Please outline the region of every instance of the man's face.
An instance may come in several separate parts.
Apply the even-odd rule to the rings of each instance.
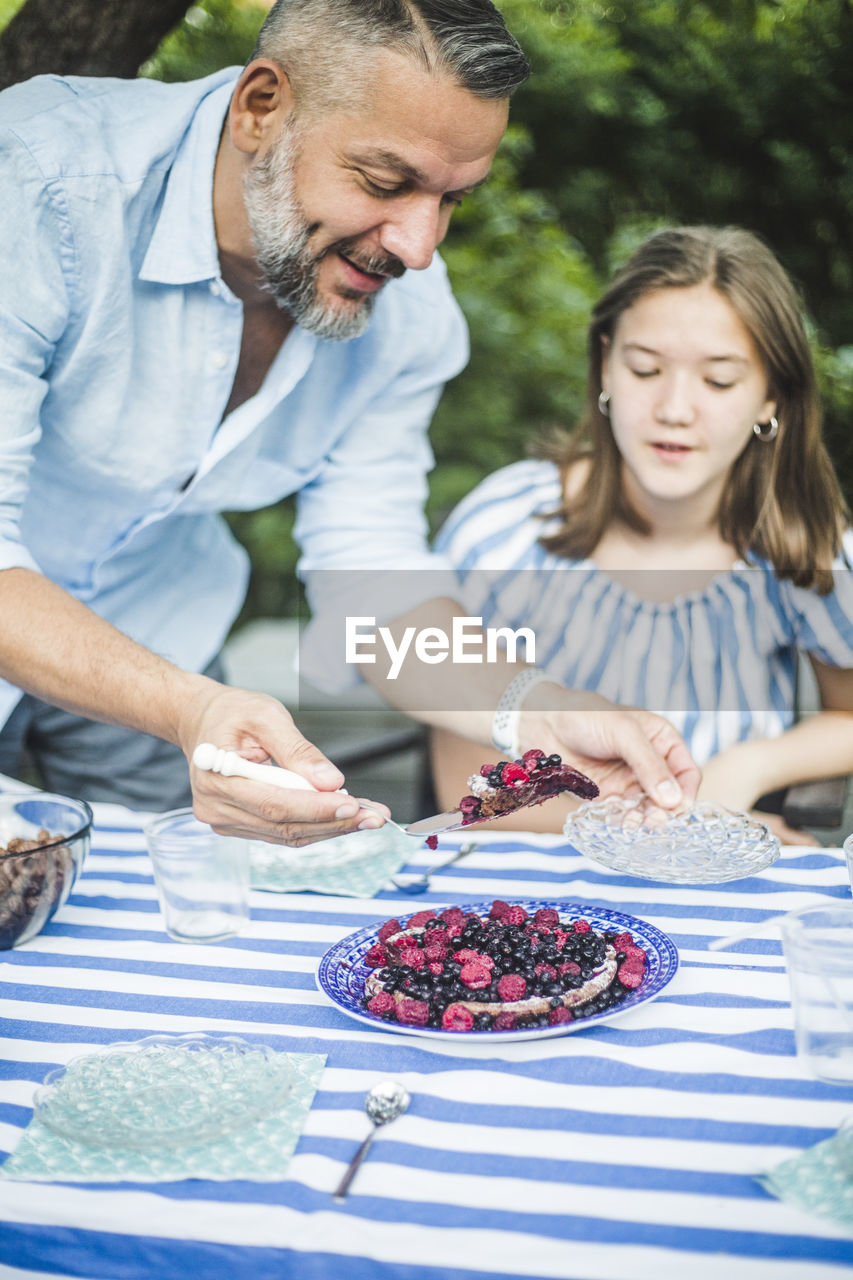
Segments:
[[[507,102],[480,99],[441,76],[429,76],[410,60],[383,51],[374,56],[369,90],[333,113],[299,123],[291,113],[276,137],[255,159],[246,173],[244,197],[258,262],[275,301],[304,328],[324,338],[352,339],[365,331],[376,296],[387,281],[410,269],[426,269],[447,230],[451,214],[465,194],[484,181],[506,124]]]

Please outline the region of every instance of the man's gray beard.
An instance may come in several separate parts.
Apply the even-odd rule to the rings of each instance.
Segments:
[[[244,178],[244,200],[254,242],[256,258],[264,277],[265,285],[281,309],[285,311],[304,329],[321,338],[347,340],[360,336],[367,329],[376,294],[354,294],[348,305],[341,296],[339,307],[323,301],[318,292],[319,259],[310,252],[308,244],[312,230],[296,197],[294,171],[298,151],[293,129],[286,126],[265,155],[251,164]]]

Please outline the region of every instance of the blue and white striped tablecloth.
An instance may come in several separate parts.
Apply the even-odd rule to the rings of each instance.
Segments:
[[[46,1072],[87,1048],[156,1032],[217,1031],[241,1034],[281,1049],[327,1053],[327,1066],[286,1180],[278,1183],[201,1182],[101,1185],[0,1182],[0,1278],[44,1274],[114,1280],[469,1280],[486,1276],[587,1280],[811,1280],[853,1271],[853,1236],[831,1222],[794,1209],[765,1193],[753,1176],[829,1135],[853,1108],[853,1090],[808,1079],[795,1056],[788,984],[777,934],[768,933],[729,952],[707,952],[709,940],[814,900],[850,896],[840,851],[792,848],[763,876],[716,887],[674,887],[625,878],[595,868],[555,838],[482,836],[481,850],[434,879],[431,894],[414,900],[389,892],[369,901],[313,895],[253,894],[251,925],[243,936],[215,946],[184,947],[164,935],[137,817],[124,810],[103,806],[84,874],[71,900],[41,936],[19,949],[0,953],[2,1044],[0,1067],[0,1153],[10,1152],[31,1117],[31,1094]],[[609,905],[651,921],[675,939],[682,969],[661,997],[613,1022],[558,1038],[515,1044],[443,1043],[372,1030],[342,1016],[315,988],[314,969],[327,946],[362,924],[428,905],[495,898],[557,897]],[[413,1097],[411,1111],[379,1136],[346,1201],[338,1206],[330,1195],[368,1125],[360,1107],[367,1088],[388,1075],[404,1082]],[[409,868],[427,865],[427,850]]]

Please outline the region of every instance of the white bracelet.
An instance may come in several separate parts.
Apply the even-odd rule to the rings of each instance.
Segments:
[[[496,707],[492,723],[492,743],[495,748],[513,760],[519,756],[518,732],[522,704],[533,687],[544,682],[554,682],[552,677],[542,670],[532,667],[526,667],[511,680],[504,691]]]

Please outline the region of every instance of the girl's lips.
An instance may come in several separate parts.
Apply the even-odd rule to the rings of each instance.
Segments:
[[[682,458],[693,451],[690,446],[668,442],[652,442],[651,447],[657,456],[669,460],[673,460]]]

